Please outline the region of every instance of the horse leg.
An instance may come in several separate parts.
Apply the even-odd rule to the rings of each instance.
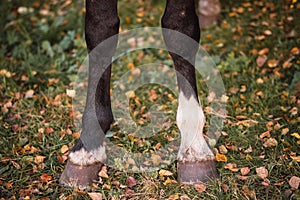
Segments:
[[[89,53],[89,69],[88,86],[87,99],[82,121],[82,129],[81,136],[79,140],[70,152],[68,161],[62,174],[60,180],[60,184],[76,187],[85,188],[91,183],[98,178],[98,173],[106,158],[105,149],[103,145],[104,134],[108,131],[113,120],[113,116],[111,108],[110,93],[111,60],[116,48],[118,37],[109,38],[119,33],[119,20],[117,12],[117,0],[86,0],[85,32],[87,48]]]
[[[205,121],[204,113],[198,100],[194,63],[195,63],[195,56],[199,47],[198,43],[200,38],[200,31],[198,22],[198,18],[195,12],[194,0],[167,0],[165,11],[162,20],[163,33],[166,46],[174,62],[179,90],[179,104],[176,118],[178,127],[181,133],[181,143],[178,155],[178,181],[185,183],[190,183],[205,182],[211,178],[217,177],[217,171],[215,165],[215,158],[211,150],[207,144],[203,136],[203,129]],[[174,33],[167,30],[167,29],[177,31],[190,37],[196,42],[191,44],[183,39],[178,37]]]

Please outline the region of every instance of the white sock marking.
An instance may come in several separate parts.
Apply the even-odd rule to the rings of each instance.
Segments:
[[[203,129],[205,122],[205,117],[202,109],[197,100],[192,96],[188,100],[181,91],[179,94],[179,104],[177,112],[177,116],[176,118],[178,127],[181,133],[181,143],[180,148],[178,154],[178,160],[183,162],[187,161],[192,162],[196,161],[211,160],[215,158],[211,150],[207,144],[203,136]]]
[[[100,162],[104,163],[106,159],[105,147],[103,146],[98,147],[100,148],[94,149],[90,152],[87,151],[83,148],[79,150],[74,152],[70,152],[69,157],[70,161],[75,164],[83,166],[89,165]]]

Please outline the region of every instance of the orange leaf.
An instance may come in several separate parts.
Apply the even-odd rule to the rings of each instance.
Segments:
[[[260,134],[259,138],[260,136],[261,139],[266,137],[269,138],[270,138],[270,131],[267,131],[261,134]]]
[[[268,61],[268,66],[271,68],[273,68],[277,66],[278,64],[278,60],[272,59]]]
[[[39,181],[43,183],[47,183],[52,180],[52,176],[51,176],[47,174],[42,174],[39,179]]]
[[[300,156],[290,156],[294,161],[299,162],[300,162]]]
[[[298,47],[294,47],[293,49],[292,47],[291,53],[295,55],[296,55],[300,54],[300,51]]]
[[[221,154],[217,153],[216,156],[216,161],[219,162],[227,162],[227,157],[223,154]]]
[[[260,55],[264,55],[268,53],[269,53],[269,48],[265,48],[261,49],[258,53]]]
[[[61,152],[62,154],[66,153],[69,149],[70,148],[66,145],[63,145],[61,148]]]

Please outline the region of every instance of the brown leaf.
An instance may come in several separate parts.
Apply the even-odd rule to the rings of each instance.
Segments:
[[[31,89],[29,90],[25,93],[25,97],[26,99],[34,97],[33,96],[34,92],[35,91]]]
[[[300,184],[300,178],[296,176],[292,176],[289,181],[289,185],[293,188],[298,189]]]
[[[265,55],[262,55],[258,56],[256,60],[256,64],[260,67],[262,67],[265,63],[267,61],[267,57]]]
[[[127,186],[131,188],[132,187],[136,185],[136,179],[133,177],[129,176],[126,181]]]
[[[270,180],[266,178],[265,178],[263,182],[261,184],[266,187],[268,187],[270,184]]]
[[[34,161],[34,163],[39,164],[43,163],[45,158],[45,156],[36,155]]]
[[[39,179],[39,181],[43,183],[47,183],[52,180],[52,176],[51,176],[47,174],[42,174]]]
[[[240,171],[243,176],[248,174],[250,172],[250,168],[248,167],[244,167],[240,169]]]
[[[49,134],[54,132],[53,128],[51,127],[47,127],[45,132],[47,133],[45,134]]]
[[[226,149],[225,145],[221,145],[220,147],[219,145],[219,149],[220,153],[225,154],[229,153],[228,152],[227,147]]]
[[[173,175],[173,173],[167,170],[162,169],[159,171],[159,175],[162,176],[169,176]]]
[[[276,139],[274,138],[270,138],[266,140],[263,145],[265,147],[274,147],[278,145],[278,143]]]
[[[162,161],[161,157],[159,155],[153,154],[151,156],[152,163],[156,166],[159,165]]]
[[[236,167],[238,166],[234,163],[229,163],[225,165],[224,168],[229,170],[233,172],[237,172],[240,170]]]
[[[127,188],[125,192],[125,195],[130,195],[134,194],[135,191],[131,189]]]
[[[102,200],[103,196],[102,198],[102,193],[92,192],[87,194],[90,196],[89,197],[93,200]]]
[[[289,132],[289,128],[283,128],[281,133],[283,134],[281,135],[285,135]]]
[[[17,163],[15,161],[11,161],[11,162],[16,169],[21,169],[21,166]]]
[[[245,181],[248,179],[248,176],[244,176],[239,175],[236,177],[240,180]]]
[[[204,184],[200,183],[201,184],[195,184],[194,186],[196,190],[199,194],[203,193],[206,189],[206,186]]]
[[[258,167],[257,169],[256,167],[256,172],[259,177],[263,179],[267,177],[268,175],[268,170],[264,167]]]
[[[173,194],[175,195],[170,195],[168,199],[169,200],[175,200],[179,199],[179,195],[177,194]]]
[[[222,184],[221,186],[224,192],[227,193],[229,189],[229,186],[225,184]]]

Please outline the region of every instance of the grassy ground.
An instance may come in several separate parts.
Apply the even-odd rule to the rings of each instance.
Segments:
[[[189,186],[176,183],[176,163],[172,162],[163,168],[169,172],[170,176],[159,176],[159,170],[151,173],[135,174],[109,169],[107,177],[102,174],[101,183],[95,183],[93,189],[94,195],[102,195],[103,199],[270,199],[300,199],[300,192],[297,186],[300,169],[300,131],[299,127],[300,65],[300,3],[287,1],[223,1],[219,25],[202,31],[201,44],[216,61],[226,87],[228,115],[220,138],[214,150],[218,152],[217,167],[221,175],[220,180],[204,185]],[[83,22],[84,6],[82,1],[16,1],[0,1],[1,22],[2,26],[0,52],[0,101],[1,107],[0,146],[0,199],[90,199],[92,194],[82,191],[58,186],[58,178],[63,169],[68,151],[74,144],[79,134],[72,120],[80,114],[71,112],[71,99],[65,91],[73,88],[78,69],[86,54],[85,44],[83,36]],[[177,100],[171,97],[168,92],[160,90],[158,86],[141,89],[131,101],[132,113],[138,123],[142,124],[147,122],[146,111],[151,103],[165,105],[165,110],[170,112],[171,121],[161,135],[147,140],[139,140],[123,132],[115,133],[114,142],[132,151],[142,151],[151,154],[162,145],[168,143],[168,138],[178,136],[178,130],[174,123]],[[123,0],[119,2],[122,30],[146,26],[158,26],[164,3],[160,1],[141,1]],[[115,63],[113,71],[113,81],[118,79],[121,74],[139,64],[140,58],[151,61],[151,56],[144,52],[136,52],[126,57],[127,67],[121,67],[122,63]],[[207,94],[199,90],[200,97],[205,102]],[[129,179],[136,183],[132,188]]]

